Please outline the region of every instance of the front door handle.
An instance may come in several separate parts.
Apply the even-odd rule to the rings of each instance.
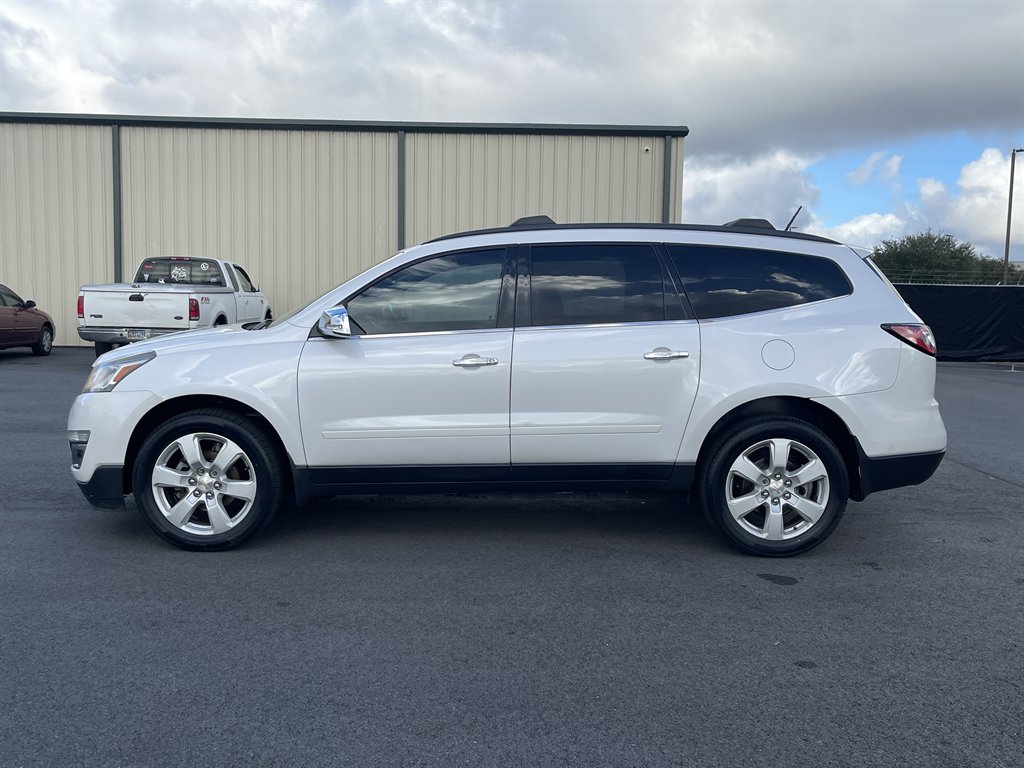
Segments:
[[[689,351],[674,351],[664,347],[659,347],[643,355],[644,359],[651,360],[667,360],[685,358],[689,357]]]
[[[495,365],[499,362],[496,358],[487,358],[472,354],[468,354],[462,358],[453,361],[452,364],[457,367],[472,368]]]

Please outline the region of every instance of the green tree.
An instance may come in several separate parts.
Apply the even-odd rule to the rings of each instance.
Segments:
[[[1001,283],[1003,274],[1003,265],[1001,261],[981,256],[970,242],[959,242],[953,235],[935,233],[930,231],[882,241],[876,248],[873,260],[892,282],[994,284]],[[1010,265],[1009,284],[1017,284],[1023,273],[1018,267]]]

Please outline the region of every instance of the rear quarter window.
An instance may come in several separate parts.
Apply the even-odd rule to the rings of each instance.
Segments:
[[[711,246],[669,245],[667,247],[697,319],[707,319],[739,315],[805,304],[852,294],[852,286],[842,269],[831,259],[779,251]]]

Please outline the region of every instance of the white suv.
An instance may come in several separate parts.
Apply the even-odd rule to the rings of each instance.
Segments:
[[[236,546],[261,528],[281,505],[345,493],[520,490],[691,489],[716,526],[739,548],[758,555],[785,556],[811,549],[834,531],[848,499],[927,480],[945,455],[946,433],[934,396],[935,348],[931,334],[864,254],[824,238],[777,231],[761,220],[739,220],[724,226],[556,225],[545,217],[532,217],[507,227],[448,236],[405,250],[283,319],[182,333],[116,350],[99,358],[68,420],[73,476],[94,506],[119,508],[133,491],[140,511],[159,535],[190,550]]]

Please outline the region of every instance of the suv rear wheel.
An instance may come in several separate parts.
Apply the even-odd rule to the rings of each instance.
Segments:
[[[846,466],[836,446],[826,434],[808,423],[793,418],[773,417],[748,421],[726,437],[712,455],[701,478],[703,503],[711,520],[739,548],[751,554],[779,557],[794,555],[816,547],[832,533],[842,516],[847,502],[849,483]]]
[[[133,470],[133,485],[136,501],[145,519],[161,537],[182,548],[196,550],[220,550],[236,547],[267,524],[280,505],[283,465],[275,445],[257,423],[239,414],[215,410],[197,410],[174,417],[150,435],[143,443]]]

